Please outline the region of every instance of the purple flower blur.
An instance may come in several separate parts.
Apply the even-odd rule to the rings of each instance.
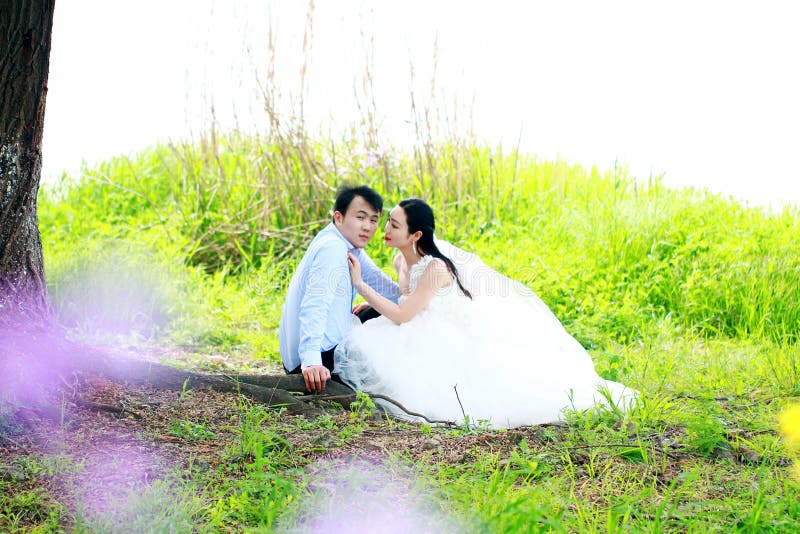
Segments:
[[[300,521],[294,525],[282,525],[280,529],[291,532],[372,533],[412,533],[416,534],[458,531],[457,525],[437,510],[426,490],[410,471],[396,466],[391,467],[359,459],[319,463],[308,467],[311,479],[309,486],[313,497],[303,504]]]

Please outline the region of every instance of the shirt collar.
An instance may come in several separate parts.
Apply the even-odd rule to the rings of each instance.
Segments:
[[[357,248],[343,236],[333,222],[329,223],[329,227],[335,234],[339,238],[347,244],[348,251],[353,251]]]

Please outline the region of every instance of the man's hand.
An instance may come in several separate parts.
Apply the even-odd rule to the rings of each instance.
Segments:
[[[301,371],[304,378],[306,390],[312,392],[322,392],[325,388],[326,383],[331,377],[330,371],[323,365],[314,365],[305,368]]]
[[[353,307],[352,313],[353,315],[357,315],[370,306],[368,303],[364,302]]]

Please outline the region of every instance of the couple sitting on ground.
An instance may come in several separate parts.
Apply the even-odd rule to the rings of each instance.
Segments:
[[[384,205],[380,194],[367,186],[340,188],[335,201],[332,222],[313,239],[290,282],[280,324],[280,351],[286,373],[302,373],[308,391],[321,392],[332,376],[356,390],[391,397],[408,409],[436,420],[481,422],[496,429],[557,421],[565,409],[584,410],[600,404],[628,404],[636,394],[620,383],[603,380],[595,372],[591,357],[529,288],[494,271],[476,256],[435,237],[434,211],[423,200],[412,198],[400,201],[390,212],[385,225],[385,244],[399,250],[393,262],[397,275],[397,283],[376,266],[364,250],[378,227]],[[356,291],[367,301],[353,308]],[[403,415],[392,403],[385,403],[385,409]]]

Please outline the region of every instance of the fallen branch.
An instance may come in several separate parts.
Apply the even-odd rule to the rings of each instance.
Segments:
[[[0,442],[5,442],[9,443],[13,445],[18,449],[20,449],[24,450],[25,448],[21,443],[11,437],[7,435],[0,435]]]
[[[419,417],[423,419],[427,422],[431,424],[442,424],[450,426],[455,426],[455,422],[451,421],[432,420],[423,414],[411,411],[406,408],[399,402],[387,396],[381,394],[377,394],[364,392],[372,398],[380,399],[391,403],[399,408],[409,415]]]
[[[376,399],[383,400],[392,404],[408,415],[421,418],[431,424],[441,424],[449,426],[455,426],[454,421],[436,420],[430,419],[425,415],[408,409],[398,401],[392,398],[382,394],[363,392],[372,399]],[[315,400],[336,401],[345,400],[352,403],[356,400],[357,395],[353,393],[345,395],[305,395],[296,397],[303,400]]]
[[[137,412],[129,409],[123,406],[118,406],[109,404],[99,403],[87,400],[80,397],[76,397],[73,402],[77,405],[85,408],[97,411],[104,411],[114,413],[122,416],[127,413],[133,416],[137,419],[142,419],[142,415]]]

